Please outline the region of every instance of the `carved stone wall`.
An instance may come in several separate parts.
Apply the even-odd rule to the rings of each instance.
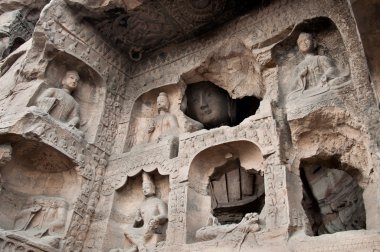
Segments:
[[[0,3],[0,21],[9,30],[0,31],[0,176],[0,251],[264,251],[375,251],[380,249],[379,233],[380,227],[380,142],[378,137],[380,112],[378,107],[376,29],[362,18],[368,13],[375,20],[376,1],[312,0],[239,1],[229,0],[134,1],[73,0],[31,1],[16,0]]]

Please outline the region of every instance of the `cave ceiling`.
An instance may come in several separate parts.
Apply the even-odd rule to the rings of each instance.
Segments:
[[[131,60],[136,61],[140,60],[157,50],[170,44],[177,43],[200,36],[237,17],[254,8],[260,8],[268,1],[262,0],[170,0],[153,0],[145,1],[141,0],[105,1],[95,0],[86,5],[77,0],[67,0],[75,8],[80,8],[81,18],[92,25],[101,35],[111,45],[129,56]]]

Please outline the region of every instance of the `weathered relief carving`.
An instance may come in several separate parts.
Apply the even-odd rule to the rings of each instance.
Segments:
[[[125,226],[124,231],[125,238],[133,245],[128,251],[150,251],[155,248],[158,242],[165,240],[166,224],[168,220],[168,208],[166,203],[161,199],[156,196],[156,192],[155,185],[151,177],[148,173],[144,172],[142,174],[142,189],[145,198],[136,211],[134,217],[133,224],[129,224]]]
[[[24,236],[41,239],[41,242],[46,243],[51,246],[57,248],[59,247],[59,243],[64,234],[67,215],[67,210],[68,206],[66,201],[62,198],[54,197],[38,196],[40,197],[31,197],[26,203],[21,211],[16,216],[15,223],[15,227],[13,231],[10,231],[14,237],[20,236]]]
[[[203,241],[215,239],[222,239],[229,233],[236,232],[240,232],[246,234],[252,232],[256,232],[260,230],[259,219],[259,215],[256,213],[247,213],[241,221],[237,224],[229,224],[221,225],[214,216],[210,216],[209,226],[203,227],[196,231],[196,240]]]
[[[155,186],[153,182],[147,173],[143,173],[143,192],[146,197],[144,201],[140,206],[136,213],[135,220],[132,229],[126,229],[125,236],[134,244],[136,251],[143,251],[148,245],[153,246],[157,244],[160,240],[159,236],[162,236],[164,231],[163,226],[167,221],[167,205],[160,199],[155,196]]]
[[[308,215],[313,234],[316,235],[329,234],[342,231],[364,229],[366,226],[366,217],[363,199],[363,191],[352,177],[344,171],[339,170],[334,167],[329,167],[325,164],[312,163],[314,164],[305,164],[300,174],[304,184],[304,198],[303,205]]]
[[[136,100],[132,112],[131,120],[128,131],[128,136],[126,140],[125,147],[126,151],[140,151],[147,148],[151,148],[155,145],[162,145],[166,142],[174,142],[184,130],[184,123],[182,118],[180,118],[179,104],[176,102],[179,96],[179,89],[172,85],[165,88],[153,90],[142,95]]]
[[[79,126],[80,118],[80,107],[78,103],[71,95],[72,92],[76,90],[80,79],[79,74],[75,71],[67,71],[61,83],[63,88],[49,88],[46,90],[37,98],[36,105],[39,110],[50,115],[55,119],[63,123],[70,128],[76,128]]]
[[[1,160],[0,171],[1,176],[0,205],[0,237],[5,237],[17,243],[26,243],[35,247],[37,251],[54,251],[62,249],[69,219],[73,212],[73,204],[80,190],[80,181],[75,170],[73,160],[48,145],[31,140],[27,141],[21,138],[15,138],[9,135],[4,137],[11,143],[1,145],[2,156]]]
[[[288,101],[299,98],[303,99],[327,92],[327,91],[340,88],[343,86],[348,84],[349,78],[348,74],[339,72],[333,62],[329,57],[315,54],[317,44],[310,33],[301,33],[300,34],[297,40],[297,44],[300,52],[305,55],[305,58],[298,64],[293,73],[293,79],[296,89],[289,93],[287,97]]]
[[[169,112],[169,106],[170,106],[168,97],[165,92],[161,92],[157,98],[157,103],[158,115],[153,118],[150,122],[146,134],[147,138],[147,142],[159,141],[164,138],[170,136],[177,136],[179,133],[179,127],[178,122],[176,116]]]

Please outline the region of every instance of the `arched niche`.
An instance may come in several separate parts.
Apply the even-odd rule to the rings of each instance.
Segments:
[[[186,86],[185,95],[182,100],[181,109],[190,118],[201,123],[205,129],[215,128],[221,126],[235,126],[241,123],[246,118],[255,114],[259,107],[261,99],[257,98],[254,96],[246,96],[233,100],[228,92],[209,81],[200,81],[202,82],[192,83]]]
[[[75,169],[76,165],[72,160],[58,151],[42,143],[24,139],[17,136],[7,136],[6,139],[2,136],[0,148],[1,153],[0,172],[1,181],[0,200],[0,227],[4,232],[13,234],[14,239],[25,240],[31,240],[36,244],[40,244],[45,248],[59,248],[61,239],[65,236],[74,210],[74,204],[81,191],[81,186],[82,180]]]
[[[134,176],[128,177],[125,184],[117,190],[115,191],[111,213],[107,229],[107,236],[103,245],[103,249],[108,250],[117,248],[126,249],[126,250],[130,249],[133,245],[129,239],[125,236],[125,230],[132,226],[135,221],[136,215],[142,205],[143,205],[145,198],[142,187],[143,180],[141,172]],[[155,186],[155,196],[161,200],[167,205],[170,191],[169,182],[169,176],[162,175],[156,170],[148,173]],[[166,233],[167,223],[160,227],[160,239],[165,239]]]
[[[280,98],[280,103],[285,103],[285,101],[290,99],[288,95],[292,92],[297,89],[297,84],[295,78],[296,67],[302,62],[305,56],[300,52],[297,44],[297,40],[300,33],[308,33],[312,35],[316,43],[316,50],[314,50],[315,55],[324,56],[331,60],[331,61],[336,68],[336,74],[339,76],[344,76],[348,78],[350,75],[349,56],[344,44],[342,37],[336,25],[329,18],[323,17],[319,17],[304,21],[296,26],[288,37],[276,45],[272,49],[272,53],[274,61],[278,67],[278,74]],[[311,93],[311,98],[320,93],[324,93],[323,88]],[[302,97],[305,98],[307,95],[307,91]],[[306,85],[305,90],[309,89]]]
[[[34,96],[29,103],[29,105],[35,105],[36,100],[41,93],[48,88],[52,87],[57,88],[62,88],[61,82],[67,71],[74,70],[78,72],[80,79],[77,89],[71,94],[78,103],[80,107],[80,121],[78,129],[83,132],[85,139],[89,142],[93,142],[95,139],[98,124],[99,125],[105,103],[105,94],[106,92],[105,83],[101,76],[93,69],[83,62],[76,58],[64,52],[59,52],[53,56],[45,71],[45,85],[41,85]]]
[[[376,220],[378,212],[373,201],[377,194],[376,186],[373,182],[374,175],[368,147],[368,138],[361,130],[354,119],[347,111],[334,107],[326,107],[313,112],[302,119],[291,121],[290,126],[295,153],[295,157],[291,168],[294,173],[299,175],[303,193],[295,204],[302,203],[304,211],[309,220],[306,226],[306,233],[310,236],[355,229],[367,229],[376,228]],[[327,216],[337,215],[341,211],[350,211],[349,204],[353,205],[357,204],[358,214],[348,213],[351,217],[358,216],[357,220],[353,219],[358,224],[354,224],[347,220],[346,228],[327,228],[331,231],[325,232],[321,227],[321,220]],[[326,211],[331,203],[333,210]],[[328,202],[325,206],[323,202]]]
[[[264,181],[263,174],[264,170],[263,163],[264,159],[259,148],[254,143],[246,141],[236,141],[222,144],[208,148],[197,154],[191,162],[188,179],[187,203],[186,222],[186,239],[188,243],[194,242],[196,231],[203,227],[208,226],[211,215],[213,215],[223,224],[232,223],[237,223],[243,218],[246,213],[255,212],[260,213],[264,206]],[[224,215],[229,212],[232,214],[232,219]],[[218,212],[215,216],[214,209]],[[218,192],[214,189],[218,186]],[[218,202],[215,202],[215,197]]]
[[[125,144],[124,151],[127,152],[131,150],[134,146],[146,146],[149,144],[154,144],[159,142],[170,135],[177,136],[182,132],[184,132],[184,116],[180,108],[181,90],[178,85],[173,84],[151,90],[139,96],[133,104],[128,132],[127,140]],[[158,124],[163,121],[159,117],[157,102],[158,97],[164,93],[165,93],[169,103],[169,107],[167,112],[169,115],[165,118],[169,118],[172,121],[176,121],[178,125],[176,128],[175,122],[167,125],[168,129],[160,129],[161,125]],[[150,129],[153,124],[155,126],[150,130]]]

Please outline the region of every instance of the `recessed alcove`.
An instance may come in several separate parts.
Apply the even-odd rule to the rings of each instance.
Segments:
[[[190,84],[186,87],[185,96],[183,99],[183,104],[182,108],[184,113],[191,118],[203,124],[204,128],[207,129],[215,128],[221,126],[235,126],[241,123],[246,118],[255,114],[259,107],[261,99],[254,96],[246,96],[236,99],[232,99],[228,92],[209,81],[198,82]]]
[[[180,109],[180,102],[179,102],[181,95],[179,87],[175,85],[168,85],[163,87],[153,89],[139,96],[133,104],[128,131],[127,139],[125,143],[124,150],[126,152],[130,151],[135,146],[146,147],[149,145],[151,146],[166,139],[171,136],[176,137],[182,132],[184,131],[184,121],[183,114]],[[158,104],[158,100],[162,101],[162,99],[166,100],[167,109],[163,109]],[[159,115],[162,109],[164,115]]]
[[[259,148],[254,143],[247,141],[236,141],[222,144],[208,148],[197,154],[191,163],[189,173],[189,182],[187,193],[187,207],[186,218],[187,242],[192,243],[196,241],[196,231],[211,224],[210,218],[216,218],[220,224],[224,224],[239,223],[247,213],[260,213],[264,206],[265,195],[263,171],[263,157]]]
[[[303,197],[302,204],[309,221],[308,235],[318,236],[324,234],[330,234],[343,231],[366,229],[366,214],[363,197],[363,190],[358,183],[360,179],[360,172],[356,169],[350,166],[342,166],[337,156],[329,157],[314,157],[302,160],[300,167],[300,175],[303,186]]]
[[[147,223],[143,224],[135,225],[135,221],[139,212],[145,212],[141,210],[147,206],[145,204],[148,198],[144,196],[143,187],[143,176],[141,172],[132,177],[128,177],[125,185],[118,189],[116,191],[114,198],[110,217],[107,228],[107,235],[106,240],[108,241],[104,244],[104,248],[108,250],[117,248],[129,250],[133,246],[132,242],[125,233],[128,228],[129,232],[131,229],[136,228],[143,230],[147,225]],[[155,192],[154,201],[159,199],[167,205],[170,191],[169,184],[169,180],[168,176],[161,175],[156,169],[156,171],[150,172],[149,175],[155,187]],[[164,223],[155,234],[157,237],[156,241],[165,240],[166,236],[167,223]],[[157,206],[152,205],[151,210],[155,212],[155,215],[160,214],[158,209],[154,208]],[[149,214],[149,213],[145,213],[142,215]],[[146,244],[149,248],[149,244]]]
[[[239,223],[247,213],[255,212],[260,213],[264,205],[265,200],[264,187],[264,177],[256,172],[248,172],[243,168],[241,166],[239,159],[234,159],[219,167],[216,167],[213,173],[210,177],[209,189],[209,193],[212,197],[211,206],[213,214],[217,219],[220,224],[224,224]]]
[[[9,150],[9,160],[3,162],[0,166],[0,183],[1,187],[0,194],[0,228],[13,235],[17,239],[29,239],[38,244],[58,248],[60,240],[64,237],[73,212],[73,207],[76,200],[80,193],[82,180],[75,169],[76,165],[66,156],[53,148],[41,143],[12,136],[0,147]]]
[[[341,35],[337,27],[331,19],[324,17],[319,17],[306,20],[296,26],[288,37],[273,47],[271,51],[275,62],[278,67],[278,74],[280,98],[279,102],[284,103],[293,99],[291,93],[299,89],[298,76],[298,67],[305,63],[305,55],[301,52],[297,43],[298,38],[301,33],[306,33],[311,35],[315,48],[311,50],[310,55],[314,55],[319,57],[319,61],[322,60],[329,63],[319,63],[321,68],[321,72],[325,73],[328,64],[331,75],[332,80],[345,77],[347,80],[350,75],[349,56]],[[321,86],[316,86],[319,79],[315,77],[315,81],[305,84],[304,91],[308,91],[299,95],[300,99],[306,101],[303,103],[295,102],[296,107],[305,103],[307,105],[314,102],[313,97],[319,94],[326,96],[326,90]],[[336,81],[332,81],[331,87],[337,87]],[[310,64],[310,69],[314,68]],[[334,67],[334,73],[332,70]]]
[[[105,82],[97,72],[82,61],[66,53],[61,52],[52,54],[52,58],[45,70],[45,82],[38,89],[29,102],[28,106],[36,105],[37,98],[47,89],[52,87],[55,88],[63,88],[61,83],[67,71],[77,71],[80,78],[78,85],[75,91],[71,94],[80,107],[80,120],[78,128],[83,134],[87,142],[94,142],[98,128],[105,104],[105,97],[106,91]]]

